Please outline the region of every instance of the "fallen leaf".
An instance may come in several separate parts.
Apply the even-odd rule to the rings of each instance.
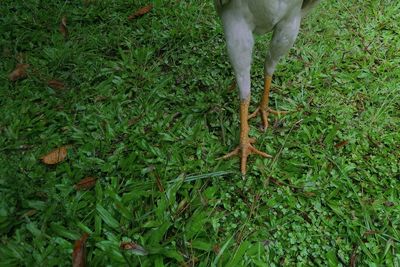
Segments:
[[[349,267],[355,267],[356,265],[357,259],[357,255],[356,253],[352,253],[350,260]]]
[[[47,81],[49,82],[47,83],[50,88],[51,86],[51,88],[60,90],[65,88],[65,87],[64,83],[61,82],[57,80],[49,80],[51,81]]]
[[[27,76],[27,72],[26,71],[29,66],[29,64],[18,64],[14,70],[9,74],[9,80],[14,81],[25,78]]]
[[[41,157],[42,162],[48,165],[53,165],[61,162],[66,158],[67,154],[67,147],[69,146],[62,146],[48,153],[48,154]]]
[[[357,247],[358,247],[357,245],[353,245],[353,249],[352,254],[350,258],[349,267],[353,267],[357,266]]]
[[[346,140],[341,142],[340,142],[336,144],[335,143],[335,148],[339,148],[344,146],[348,144],[350,142]]]
[[[129,19],[127,20],[132,20],[140,17],[146,14],[152,10],[153,6],[154,5],[150,4],[146,6],[139,9],[127,18]]]
[[[157,174],[156,176],[156,182],[158,189],[161,193],[165,191],[164,187],[160,178]]]
[[[87,190],[95,186],[96,182],[97,179],[93,177],[86,177],[76,184],[75,184],[74,188],[77,190]]]
[[[120,244],[120,248],[124,250],[126,250],[136,255],[143,256],[147,255],[148,253],[143,247],[133,242],[124,242]]]
[[[59,29],[61,33],[65,39],[68,38],[68,34],[69,34],[67,26],[67,17],[65,16],[63,16],[60,23],[60,27]]]
[[[85,266],[86,258],[86,241],[89,235],[86,233],[84,233],[81,237],[80,239],[75,241],[74,247],[72,255],[72,259],[73,267],[83,267]]]

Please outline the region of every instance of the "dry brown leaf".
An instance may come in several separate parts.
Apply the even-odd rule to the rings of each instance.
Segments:
[[[76,184],[75,184],[74,188],[77,190],[87,190],[95,186],[97,179],[93,177],[86,177]]]
[[[68,146],[63,146],[56,149],[41,157],[42,162],[48,165],[53,165],[61,162],[66,158],[67,154],[67,150]]]
[[[68,38],[68,34],[69,34],[67,26],[67,17],[65,16],[63,16],[60,23],[60,27],[59,29],[61,33],[65,39]]]
[[[86,241],[89,235],[86,233],[82,235],[82,236],[80,239],[75,241],[72,257],[72,261],[73,267],[84,267],[86,262]]]
[[[63,82],[56,80],[49,80],[51,81],[47,81],[49,82],[47,83],[50,88],[51,86],[51,88],[60,90],[65,88],[65,86]]]
[[[14,81],[25,78],[27,75],[27,69],[29,66],[29,64],[18,64],[14,70],[9,74],[9,80]]]
[[[165,191],[164,187],[160,178],[159,175],[156,175],[156,183],[159,191],[162,193]]]
[[[353,267],[357,266],[357,255],[355,251],[353,251],[353,252],[350,259],[349,267]]]
[[[143,7],[139,9],[128,17],[128,20],[132,20],[140,17],[146,14],[152,10],[153,6],[154,5],[150,4],[148,5]]]
[[[124,242],[120,244],[120,248],[124,250],[128,250],[133,253],[137,255],[141,255],[143,256],[148,254],[148,252],[141,246],[133,242]]]
[[[353,249],[352,254],[350,258],[349,267],[356,267],[357,265],[357,251],[358,245],[354,244],[353,245]]]
[[[339,148],[345,146],[350,142],[346,140],[340,142],[336,144],[335,143],[335,148]]]

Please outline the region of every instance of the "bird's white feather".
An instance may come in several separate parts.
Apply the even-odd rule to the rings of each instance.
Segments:
[[[273,31],[273,35],[267,55],[265,63],[265,74],[270,76],[274,73],[276,65],[279,60],[293,45],[299,31],[300,23],[302,15],[303,0],[215,0],[218,12],[222,19],[229,57],[234,69],[240,93],[241,100],[249,97],[250,93],[250,74],[252,51],[254,42],[253,37],[254,33],[261,34]]]

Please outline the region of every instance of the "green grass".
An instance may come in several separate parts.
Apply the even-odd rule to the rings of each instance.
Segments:
[[[297,111],[273,120],[267,133],[257,131],[258,120],[252,121],[251,135],[258,139],[256,147],[275,156],[272,160],[250,157],[248,179],[240,178],[238,159],[223,161],[215,160],[236,146],[239,134],[238,121],[238,93],[227,90],[233,79],[220,24],[210,1],[155,1],[153,11],[138,20],[128,21],[127,17],[148,1],[91,1],[86,5],[80,1],[6,1],[0,5],[0,167],[0,266],[70,266],[73,243],[85,232],[89,233],[87,256],[89,266],[347,266],[354,257],[360,266],[400,266],[400,260],[400,5],[392,0],[324,1],[303,23],[300,36],[290,54],[281,61],[274,80],[271,104],[277,108]],[[262,87],[263,60],[269,35],[257,38],[253,69],[253,110],[258,102]],[[44,166],[39,158],[53,149],[71,143],[67,160],[55,166]],[[28,78],[14,83],[7,80],[8,76],[20,59],[31,65]],[[149,254],[140,256],[119,249],[120,243],[131,240],[142,246]],[[76,191],[72,186],[86,176],[98,177],[97,185],[89,191]],[[64,40],[58,29],[63,14],[68,18],[69,39]],[[67,88],[58,90],[46,86],[50,79],[63,81]]]

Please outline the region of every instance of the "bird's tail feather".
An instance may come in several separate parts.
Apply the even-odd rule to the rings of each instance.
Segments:
[[[317,4],[322,0],[303,0],[302,7],[302,17],[303,17]],[[222,7],[230,2],[232,0],[214,0],[215,6],[218,13],[222,10]]]

